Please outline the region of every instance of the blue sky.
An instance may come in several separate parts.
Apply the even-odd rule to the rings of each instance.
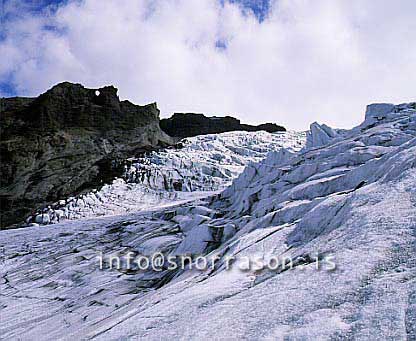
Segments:
[[[360,123],[367,104],[375,102],[389,102],[398,103],[414,101],[416,46],[414,42],[416,2],[412,0],[264,0],[46,0],[34,1],[0,0],[0,96],[37,96],[58,82],[67,81],[80,83],[93,89],[111,84],[119,88],[119,96],[139,104],[157,102],[163,118],[175,112],[201,112],[211,115],[233,115],[248,123],[275,122],[294,129],[306,129],[312,121],[324,122],[334,127],[347,128]]]
[[[255,15],[259,22],[263,21],[267,15],[271,0],[218,0],[222,5],[226,1],[237,4],[241,7],[241,11],[246,14],[249,11]],[[54,11],[60,6],[67,4],[69,0],[21,0],[19,6],[25,6],[23,11],[27,14],[42,15],[42,12],[47,10]],[[11,77],[4,77],[4,79],[0,79],[0,95],[8,97],[20,95],[14,86]],[[7,13],[3,10],[0,16],[1,22],[12,19],[17,15],[22,15],[21,10],[17,14],[13,13]],[[15,0],[0,0],[0,8],[4,9],[7,4],[12,4]],[[218,40],[216,44],[219,49],[223,49],[227,46],[225,41]],[[0,40],[4,38],[2,31],[0,29]]]
[[[270,0],[232,0],[229,2],[241,4],[243,10],[246,9],[252,10],[256,16],[260,21],[263,21],[265,17],[266,17],[270,7]]]

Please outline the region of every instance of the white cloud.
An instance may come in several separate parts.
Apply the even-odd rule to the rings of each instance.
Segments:
[[[21,95],[37,95],[56,83],[67,79],[93,88],[112,83],[118,87],[120,96],[141,104],[157,101],[163,116],[182,111],[222,115],[230,114],[252,123],[270,121],[283,124],[293,129],[303,129],[316,120],[338,127],[349,127],[362,121],[364,106],[369,102],[380,101],[404,102],[414,100],[416,49],[414,42],[416,1],[410,0],[393,1],[353,0],[279,0],[274,2],[269,18],[260,23],[250,14],[243,14],[236,4],[220,5],[216,0],[130,0],[87,0],[82,2],[70,2],[58,10],[41,16],[25,15],[14,21],[5,23],[6,39],[0,43],[0,80],[10,76]],[[226,41],[227,49],[216,48],[217,40]],[[45,25],[58,27],[56,30],[46,29]]]

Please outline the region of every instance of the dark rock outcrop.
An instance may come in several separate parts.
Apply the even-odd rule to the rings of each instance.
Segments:
[[[245,124],[241,124],[240,120],[229,116],[223,117],[207,117],[202,114],[188,113],[175,113],[171,118],[160,120],[160,126],[164,132],[171,136],[183,138],[199,135],[220,133],[232,131],[257,131],[264,130],[271,133],[281,131],[287,131],[284,127],[271,123],[263,124],[256,126]]]
[[[1,227],[20,221],[34,210],[71,195],[78,194],[84,190],[96,187],[112,179],[118,172],[118,160],[172,144],[172,139],[159,128],[159,111],[155,103],[143,106],[135,105],[128,101],[120,101],[117,95],[117,89],[112,86],[95,89],[88,89],[79,84],[65,82],[57,85],[37,98],[0,98],[0,183]]]

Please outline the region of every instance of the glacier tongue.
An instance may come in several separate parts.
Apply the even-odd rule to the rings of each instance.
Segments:
[[[0,312],[2,316],[0,336],[10,339],[135,339],[156,340],[172,338],[183,339],[327,340],[331,339],[394,340],[416,340],[416,103],[396,106],[367,116],[362,125],[348,131],[338,131],[316,125],[310,130],[308,146],[300,151],[283,149],[271,153],[262,161],[250,163],[227,189],[210,197],[168,207],[126,215],[65,222],[54,225],[1,232],[0,249],[3,261],[0,271]],[[129,251],[143,255],[161,252],[165,255],[204,255],[211,262],[218,258],[214,266],[202,271],[164,268],[160,270],[98,270],[97,254],[124,254]],[[277,268],[252,267],[243,271],[239,266],[245,257],[267,263],[276,256],[288,258],[294,266],[289,269],[280,264]],[[233,265],[227,270],[227,261],[235,258]],[[333,263],[336,268],[325,268]]]
[[[176,149],[167,149],[151,153],[140,158],[128,160],[123,178],[115,179],[112,184],[104,185],[100,190],[62,200],[51,207],[43,209],[32,217],[28,217],[27,223],[49,224],[56,223],[65,219],[78,219],[87,217],[102,216],[118,214],[172,204],[206,196],[228,186],[235,177],[240,174],[246,165],[251,162],[257,162],[264,158],[270,150],[277,150],[285,148],[295,151],[300,149],[304,144],[306,134],[295,132],[269,133],[263,131],[255,132],[246,132],[238,131],[228,133],[205,135],[185,139],[180,142],[181,147]]]

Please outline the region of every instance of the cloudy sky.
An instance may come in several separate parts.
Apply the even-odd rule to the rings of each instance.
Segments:
[[[276,122],[293,129],[306,129],[312,121],[324,122],[332,126],[346,128],[358,124],[362,119],[366,104],[373,102],[406,102],[416,100],[416,1],[412,0],[203,0],[40,0],[36,1],[0,0],[0,96],[35,96],[61,81],[77,82],[93,88],[113,83],[118,88],[120,97],[139,104],[157,102],[164,118],[175,112],[201,112],[211,115],[233,115],[248,123]]]

